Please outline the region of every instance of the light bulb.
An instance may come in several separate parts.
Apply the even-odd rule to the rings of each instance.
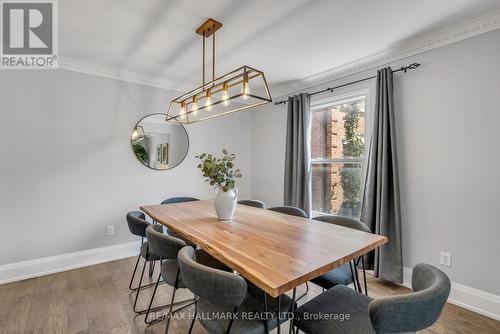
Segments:
[[[138,135],[137,129],[134,129],[132,134],[132,138],[133,140],[137,139]]]
[[[228,84],[226,83],[223,84],[222,97],[222,102],[223,106],[229,106],[230,104],[230,102],[228,90]]]
[[[198,111],[199,110],[197,101],[197,97],[195,96],[193,96],[192,103],[191,112],[193,112],[193,116],[194,114],[195,116]]]
[[[207,111],[211,111],[213,109],[212,102],[212,94],[210,88],[208,91],[207,89],[205,103],[205,108]]]
[[[248,76],[246,72],[245,72],[243,80],[242,91],[241,89],[242,98],[243,100],[247,100],[249,98],[250,90],[248,80]]]
[[[181,118],[185,117],[186,111],[187,111],[186,108],[186,102],[184,101],[181,102],[181,107],[179,113],[179,114]]]

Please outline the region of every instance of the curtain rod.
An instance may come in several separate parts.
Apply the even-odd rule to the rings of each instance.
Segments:
[[[328,88],[318,91],[306,94],[309,96],[312,96],[323,93],[328,92],[332,93],[334,91],[333,90],[345,87],[354,84],[358,83],[377,78],[377,76],[373,76],[361,79],[344,84],[337,86]],[[393,70],[392,73],[400,72],[404,72],[405,74],[408,70],[412,70],[416,69],[422,65],[419,63],[413,63],[408,66],[404,66],[396,70]],[[283,101],[278,101],[274,103],[276,105],[285,104],[289,101],[285,100],[281,100]]]

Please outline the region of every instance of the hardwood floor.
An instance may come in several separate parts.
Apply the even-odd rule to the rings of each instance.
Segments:
[[[135,258],[121,260],[8,284],[0,285],[0,333],[49,333],[88,334],[101,333],[105,334],[140,333],[164,333],[165,327],[164,321],[146,327],[142,316],[136,316],[132,309],[133,297],[128,289],[129,279],[135,262]],[[420,333],[465,334],[487,334],[500,333],[500,322],[488,318],[448,303],[443,313],[437,323],[431,328]],[[381,282],[369,276],[369,293],[373,297],[407,293],[409,290],[398,285]],[[187,333],[190,320],[179,317],[172,320],[170,333]],[[160,285],[155,305],[168,303],[172,290],[167,285]],[[142,293],[138,303],[140,308],[146,308],[152,289],[147,289]],[[188,290],[180,289],[176,301],[193,297]],[[308,298],[312,297],[321,291],[311,283],[311,289]],[[207,333],[197,321],[193,333]],[[187,308],[185,316],[194,309]],[[158,270],[156,270],[153,277],[157,277]],[[301,296],[302,291],[296,293]]]

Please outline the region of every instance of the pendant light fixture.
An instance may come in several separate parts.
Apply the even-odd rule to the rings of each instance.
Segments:
[[[216,78],[215,69],[216,42],[215,35],[216,31],[222,27],[222,23],[209,19],[195,31],[202,36],[202,85],[199,87],[172,100],[165,121],[176,120],[181,123],[188,124],[216,117],[251,108],[271,102],[272,100],[266,80],[263,72],[245,65],[226,74]],[[207,83],[205,79],[205,62],[206,40],[212,36],[212,80]]]

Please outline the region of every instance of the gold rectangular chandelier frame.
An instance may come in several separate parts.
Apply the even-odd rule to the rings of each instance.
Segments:
[[[222,23],[216,21],[212,19],[208,19],[203,25],[196,29],[196,33],[202,36],[202,48],[203,52],[202,63],[202,85],[178,97],[171,101],[165,120],[170,121],[175,120],[184,124],[189,124],[229,114],[272,102],[272,98],[269,89],[265,76],[263,72],[246,65],[238,68],[219,77],[215,78],[215,40],[216,31],[222,27]],[[205,82],[205,38],[212,37],[212,80],[209,82]]]
[[[191,124],[203,120],[205,120],[220,116],[229,114],[272,102],[272,98],[269,90],[265,76],[263,72],[252,68],[248,66],[243,66],[215,79],[190,91],[172,100],[167,114],[166,121],[175,119],[180,122],[186,124]],[[213,95],[222,92],[224,88],[224,84],[227,84],[227,88],[238,87],[243,84],[246,72],[249,83],[257,79],[261,79],[264,84],[264,95],[256,95],[251,92],[245,95],[257,101],[250,104],[246,104],[242,102],[229,110],[224,111],[212,114],[204,104],[207,94],[207,90],[210,90]],[[229,100],[237,103],[236,99],[243,97],[243,91],[229,96]],[[192,104],[195,99],[200,105],[197,111],[189,110]],[[212,103],[212,107],[215,107],[223,102],[220,98]],[[186,109],[186,113],[180,114],[179,112],[183,103]],[[205,115],[199,115],[205,111]],[[193,117],[195,113],[197,117]]]

